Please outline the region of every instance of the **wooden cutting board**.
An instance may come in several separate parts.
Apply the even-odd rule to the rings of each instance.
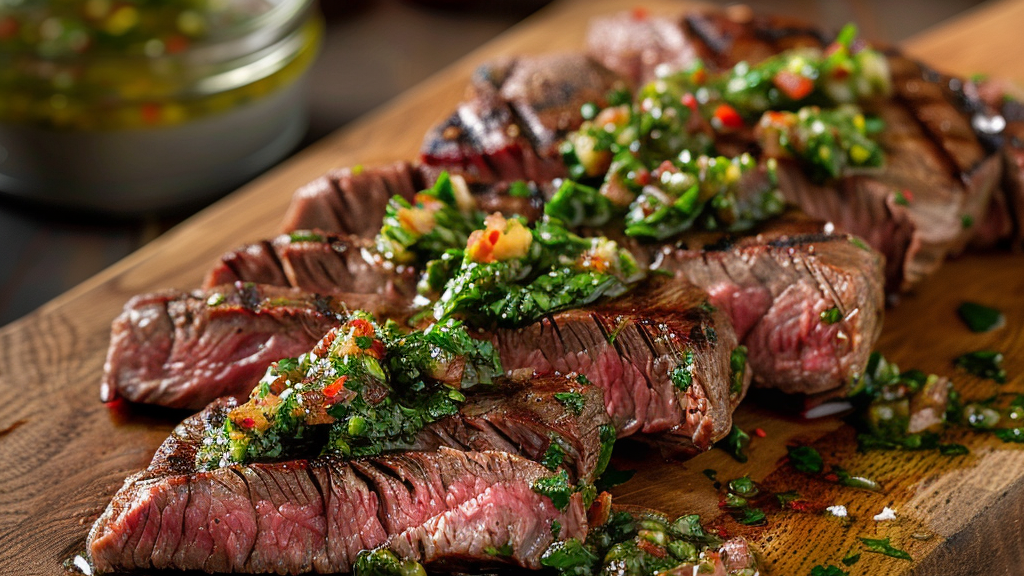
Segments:
[[[98,386],[111,322],[131,295],[160,288],[194,288],[213,259],[231,247],[275,234],[292,190],[333,167],[413,158],[424,133],[456,104],[474,66],[499,55],[580,49],[589,16],[635,7],[637,0],[592,1],[559,2],[371,115],[328,138],[27,317],[0,331],[0,575],[52,575],[62,573],[61,563],[83,549],[86,531],[128,474],[143,467],[181,415],[143,408],[116,414],[98,402]],[[954,438],[972,448],[970,456],[945,457],[932,453],[854,453],[851,431],[836,419],[801,422],[746,404],[737,413],[738,424],[749,430],[760,426],[767,436],[753,439],[749,462],[742,465],[717,449],[684,463],[668,463],[636,449],[618,464],[640,470],[635,478],[615,490],[618,502],[651,506],[672,514],[699,512],[708,519],[718,516],[719,495],[702,471],[713,468],[722,480],[748,474],[778,490],[796,489],[815,503],[846,505],[852,518],[846,522],[820,515],[785,512],[771,513],[767,527],[744,530],[726,521],[728,531],[747,534],[761,549],[772,574],[806,576],[816,564],[834,563],[860,547],[857,537],[888,537],[915,558],[910,562],[864,552],[850,574],[1019,574],[1024,564],[1024,447],[966,432]],[[914,367],[953,377],[969,399],[985,397],[996,391],[1024,391],[1024,256],[1017,254],[968,255],[949,264],[889,313],[879,349],[904,368]],[[1024,81],[1023,0],[1011,0],[983,7],[907,43],[910,52],[942,69],[961,74],[984,72]],[[787,443],[810,442],[821,448],[826,461],[882,482],[881,494],[839,487],[804,477],[781,463]],[[960,353],[985,347],[1003,350],[1011,381],[1002,387],[954,372],[950,360]],[[1007,327],[989,334],[971,334],[956,318],[954,309],[965,298],[994,305],[1007,313]],[[662,0],[641,1],[655,12],[681,12],[686,5]],[[894,508],[898,519],[878,524],[872,519],[885,505]]]

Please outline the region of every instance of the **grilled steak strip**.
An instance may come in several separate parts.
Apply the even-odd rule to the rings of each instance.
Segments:
[[[86,548],[97,573],[141,569],[189,569],[222,572],[297,574],[308,572],[328,573],[349,571],[358,551],[388,544],[407,557],[430,563],[444,563],[448,558],[538,568],[540,553],[552,542],[551,523],[558,520],[563,538],[586,536],[587,523],[580,495],[574,493],[565,511],[558,511],[549,499],[531,490],[534,481],[552,474],[541,465],[510,454],[498,452],[463,452],[447,449],[375,457],[345,462],[331,457],[226,467],[210,471],[197,471],[193,465],[204,428],[222,423],[228,405],[220,401],[185,421],[167,438],[146,470],[129,477],[90,531]],[[487,554],[485,548],[512,544],[512,555],[499,557]]]
[[[971,129],[972,110],[963,104],[962,81],[938,73],[892,50],[887,56],[893,77],[893,98],[869,107],[868,111],[880,115],[887,125],[880,138],[886,157],[883,170],[849,175],[824,185],[813,185],[797,165],[784,162],[780,170],[780,188],[787,200],[818,220],[834,222],[839,229],[861,237],[886,256],[888,290],[908,290],[930,275],[949,254],[959,254],[973,237],[981,234],[980,244],[992,244],[990,229],[1000,230],[995,235],[1006,234],[1007,225],[997,212],[1009,204],[998,197],[993,204],[994,193],[1000,179],[1002,159],[986,150],[977,132]],[[833,36],[799,21],[754,16],[746,10],[689,13],[678,24],[686,46],[648,52],[666,57],[669,68],[695,53],[713,69],[726,70],[741,61],[755,63],[784,50],[797,47],[825,47]],[[609,43],[598,47],[592,54],[604,63],[632,57],[632,47]],[[626,14],[600,22],[594,33],[617,29],[620,35],[639,26],[634,15]],[[731,150],[745,147],[732,136],[720,144]],[[659,63],[645,62],[646,70],[653,70]]]
[[[598,387],[581,384],[573,379],[561,376],[535,377],[520,385],[497,386],[489,389],[467,391],[467,400],[458,415],[435,422],[422,430],[408,449],[419,451],[432,451],[444,446],[466,451],[501,451],[521,455],[533,461],[543,461],[553,442],[560,448],[562,465],[573,479],[594,480],[602,450],[601,427],[611,423],[604,409],[603,393]],[[575,398],[567,402],[565,394]]]
[[[393,300],[410,300],[415,295],[417,278],[414,270],[407,267],[396,268],[385,264],[373,251],[374,243],[366,238],[316,231],[301,231],[242,247],[225,254],[206,278],[203,287],[208,288],[240,281],[300,288],[307,291],[324,294],[340,293],[377,294]]]
[[[501,181],[524,180],[543,182],[566,175],[557,146],[568,131],[578,128],[582,121],[580,107],[585,103],[605,104],[607,91],[624,84],[619,76],[582,54],[554,54],[544,56],[515,58],[484,65],[475,74],[467,98],[452,115],[428,133],[421,149],[421,161],[427,171],[446,170],[462,174],[471,182],[491,183]]]
[[[317,229],[332,232],[342,232],[356,236],[372,238],[379,230],[388,200],[395,194],[411,200],[417,191],[426,187],[419,173],[412,164],[403,161],[387,165],[369,168],[356,167],[335,170],[297,190],[283,219],[282,232]]]
[[[293,289],[239,283],[232,285],[190,292],[170,290],[133,297],[126,305],[123,312],[112,324],[110,345],[104,367],[101,396],[105,402],[121,396],[129,401],[200,410],[214,398],[227,395],[245,398],[272,361],[305,353],[328,331],[341,323],[341,314],[347,309],[362,309],[378,314],[392,314],[388,303],[373,295],[344,295],[320,296]]]
[[[677,274],[708,292],[711,304],[728,314],[740,342],[748,348],[748,357],[756,385],[794,393],[814,394],[839,389],[863,370],[881,329],[885,303],[882,257],[875,251],[856,245],[848,235],[827,233],[829,227],[817,222],[787,219],[766,224],[755,234],[715,240],[692,240],[685,246],[662,249],[654,266]]]
[[[582,374],[604,392],[605,407],[620,437],[635,436],[655,443],[671,454],[693,454],[707,449],[730,430],[732,411],[744,395],[750,374],[744,373],[734,387],[729,359],[738,342],[725,314],[707,307],[707,293],[683,281],[654,281],[623,296],[583,308],[561,312],[522,328],[496,331],[494,338],[505,370],[529,368],[540,374],[574,372]],[[691,378],[672,378],[676,369],[686,371]]]

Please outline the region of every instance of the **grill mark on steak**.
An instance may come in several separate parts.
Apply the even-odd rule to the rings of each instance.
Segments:
[[[348,309],[364,309],[379,316],[400,318],[404,314],[377,296],[348,294],[325,297],[281,287],[235,285],[203,291],[183,292],[170,290],[133,298],[113,323],[111,341],[104,367],[101,396],[105,402],[121,396],[132,402],[152,403],[170,407],[199,409],[217,397],[229,395],[244,399],[272,361],[305,353],[331,328],[337,326]],[[211,306],[211,296],[224,302]]]
[[[711,293],[711,303],[728,313],[741,343],[749,348],[748,358],[758,385],[778,388],[786,392],[815,393],[841,390],[848,380],[862,369],[879,334],[884,304],[881,256],[853,245],[847,235],[822,233],[823,224],[790,214],[748,235],[732,237],[730,250],[701,250],[701,243],[719,244],[714,238],[684,238],[681,249],[663,249],[655,259],[655,267],[681,275]],[[820,314],[834,305],[844,315],[840,322],[831,326],[820,321]]]
[[[395,267],[372,255],[374,244],[371,240],[350,235],[315,231],[309,231],[309,240],[295,240],[287,233],[271,240],[239,248],[225,254],[207,275],[203,287],[208,289],[220,285],[239,281],[293,287],[321,294],[377,294],[396,305],[410,305],[416,290],[417,275],[413,268],[401,266]]]
[[[678,454],[699,452],[727,433],[731,425],[731,413],[742,394],[730,395],[729,355],[736,344],[735,335],[721,313],[699,308],[708,295],[685,282],[656,279],[624,296],[587,307],[554,314],[524,328],[496,330],[494,340],[506,370],[529,367],[541,374],[577,372],[584,375],[604,392],[605,407],[620,437],[636,435],[643,440],[664,436],[660,446]],[[688,390],[678,391],[670,378],[671,371],[681,363],[687,348],[694,353],[694,382]],[[686,416],[690,407],[698,407],[700,415],[692,420]],[[712,343],[706,336],[712,328],[718,332],[718,339]]]
[[[444,541],[436,530],[443,518],[456,532],[477,527],[462,511],[477,504],[484,506],[478,519],[526,517],[527,523],[511,527],[509,534],[481,532],[476,545],[500,547],[497,536],[514,537],[522,546],[511,559],[495,559],[477,550],[474,560],[537,567],[541,551],[552,541],[548,523],[559,519],[566,537],[586,537],[587,524],[580,496],[575,494],[566,512],[556,511],[548,499],[530,490],[533,481],[550,473],[535,463],[510,455],[492,452],[460,452],[443,449],[433,453],[412,453],[343,462],[332,457],[230,467],[209,472],[195,470],[174,472],[167,469],[167,456],[193,454],[211,417],[232,407],[230,401],[220,401],[182,423],[161,447],[148,469],[128,479],[90,531],[86,547],[97,572],[154,568],[199,569],[213,571],[298,573],[310,571],[335,572],[348,570],[358,551],[384,544],[403,552],[395,539],[422,525],[421,536],[438,535],[437,541],[422,540],[421,558],[440,562],[465,560],[460,543]],[[401,502],[410,503],[402,517],[385,513]],[[367,480],[374,476],[388,488],[375,490]]]

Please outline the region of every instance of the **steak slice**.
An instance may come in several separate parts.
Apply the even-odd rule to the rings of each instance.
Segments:
[[[104,367],[101,391],[103,402],[122,397],[130,401],[179,408],[200,409],[214,399],[226,395],[244,399],[273,361],[307,352],[332,328],[340,324],[347,309],[363,309],[382,316],[393,313],[388,303],[373,295],[344,295],[320,296],[293,289],[239,283],[235,285],[188,292],[170,290],[133,297],[112,324],[111,341]]]
[[[755,234],[713,241],[694,239],[675,248],[666,246],[655,259],[654,268],[673,272],[708,292],[711,304],[727,313],[741,343],[746,346],[755,384],[789,393],[815,394],[840,389],[864,369],[882,326],[885,300],[882,256],[844,234],[831,233],[832,225],[790,218],[767,223]]]
[[[605,105],[607,91],[623,83],[620,77],[585,55],[570,53],[508,59],[482,66],[473,77],[467,100],[459,105],[454,113],[428,133],[421,149],[421,161],[427,174],[446,170],[463,175],[469,182],[484,183],[520,180],[546,182],[566,174],[558,148],[566,133],[579,127],[583,120],[579,107],[588,102]]]
[[[204,287],[209,288],[241,281],[270,285],[294,287],[320,294],[344,293],[359,294],[379,294],[389,300],[399,301],[410,300],[416,295],[417,276],[413,268],[388,266],[375,252],[373,240],[354,236],[316,231],[297,231],[236,249],[224,255],[206,277]]]
[[[587,30],[587,54],[610,70],[614,71],[637,87],[656,79],[656,72],[672,72],[686,69],[697,60],[697,52],[688,35],[683,32],[679,19],[654,16],[636,10],[592,19]]]
[[[535,377],[525,384],[468,390],[466,402],[456,416],[437,421],[422,430],[408,449],[420,451],[431,450],[444,446],[466,451],[496,450],[520,455],[537,462],[544,461],[547,454],[560,454],[561,466],[569,472],[572,478],[592,482],[607,462],[601,462],[603,446],[602,427],[610,425],[610,420],[604,409],[603,395],[598,387],[581,384],[572,378],[560,376]]]
[[[221,424],[230,404],[220,401],[186,420],[167,438],[146,470],[129,477],[92,528],[87,539],[87,551],[97,573],[143,569],[177,569],[228,572],[293,574],[347,572],[359,551],[389,544],[405,557],[429,563],[443,563],[450,558],[539,569],[539,554],[553,541],[551,523],[560,522],[562,537],[586,538],[587,522],[580,493],[573,494],[567,507],[560,512],[548,498],[532,491],[533,482],[552,474],[543,466],[511,454],[499,452],[462,452],[443,448],[435,452],[413,452],[346,461],[330,457],[225,467],[209,471],[195,470],[195,456],[204,428]],[[499,548],[510,543],[511,556],[487,555],[486,548]],[[405,545],[416,528],[420,546]]]
[[[395,194],[411,200],[416,192],[425,187],[419,172],[408,162],[401,161],[388,165],[367,168],[359,167],[337,169],[297,190],[283,219],[282,232],[317,229],[332,232],[342,232],[355,236],[371,238],[378,232],[384,217],[388,200]]]
[[[656,444],[671,455],[693,454],[708,449],[730,430],[732,412],[744,395],[749,380],[744,361],[742,373],[733,375],[729,359],[737,344],[735,334],[724,313],[707,307],[708,294],[684,281],[653,280],[625,295],[579,309],[560,312],[526,327],[496,331],[494,338],[505,370],[534,369],[538,374],[581,373],[603,391],[605,407],[620,438],[633,435]]]

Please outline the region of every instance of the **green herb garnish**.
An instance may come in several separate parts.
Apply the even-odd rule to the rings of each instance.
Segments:
[[[693,379],[694,357],[692,350],[687,349],[684,354],[683,361],[672,370],[670,374],[670,378],[678,391],[683,392],[688,390],[692,384]]]
[[[822,472],[824,468],[823,460],[819,452],[815,449],[809,446],[793,446],[787,447],[787,451],[790,464],[799,471],[811,474],[818,474]]]
[[[737,395],[743,391],[747,364],[747,347],[741,345],[734,349],[730,355],[730,373],[731,379],[730,394]]]
[[[750,436],[736,425],[733,424],[727,437],[717,443],[716,446],[724,450],[739,462],[743,463],[747,462],[748,457],[745,451],[750,441]]]
[[[843,316],[840,310],[836,307],[832,307],[827,310],[823,311],[820,315],[821,321],[826,324],[830,325],[838,323],[842,318]]]
[[[855,564],[859,561],[861,556],[860,553],[851,553],[842,559],[842,563],[846,566],[851,566]]]
[[[578,416],[581,414],[585,406],[584,396],[579,392],[572,391],[570,392],[560,392],[554,394],[554,398],[560,403],[569,411]]]
[[[828,565],[817,565],[812,568],[810,574],[812,576],[849,576],[849,573],[840,569],[839,567],[830,564]]]
[[[963,369],[973,375],[983,378],[991,379],[998,383],[1005,384],[1007,376],[1005,369],[1002,367],[1003,355],[998,352],[990,350],[980,350],[961,355],[954,360],[955,366]]]
[[[881,539],[858,538],[868,551],[900,559],[911,561],[913,560],[912,556],[908,553],[892,546],[889,537]]]
[[[972,332],[980,333],[995,330],[1005,325],[1005,317],[999,310],[973,302],[965,302],[958,307],[957,312],[960,317]]]
[[[536,480],[531,487],[533,491],[550,499],[552,503],[558,510],[562,511],[566,510],[570,502],[571,497],[576,491],[572,484],[570,483],[567,471],[563,469],[553,476],[544,477]]]

